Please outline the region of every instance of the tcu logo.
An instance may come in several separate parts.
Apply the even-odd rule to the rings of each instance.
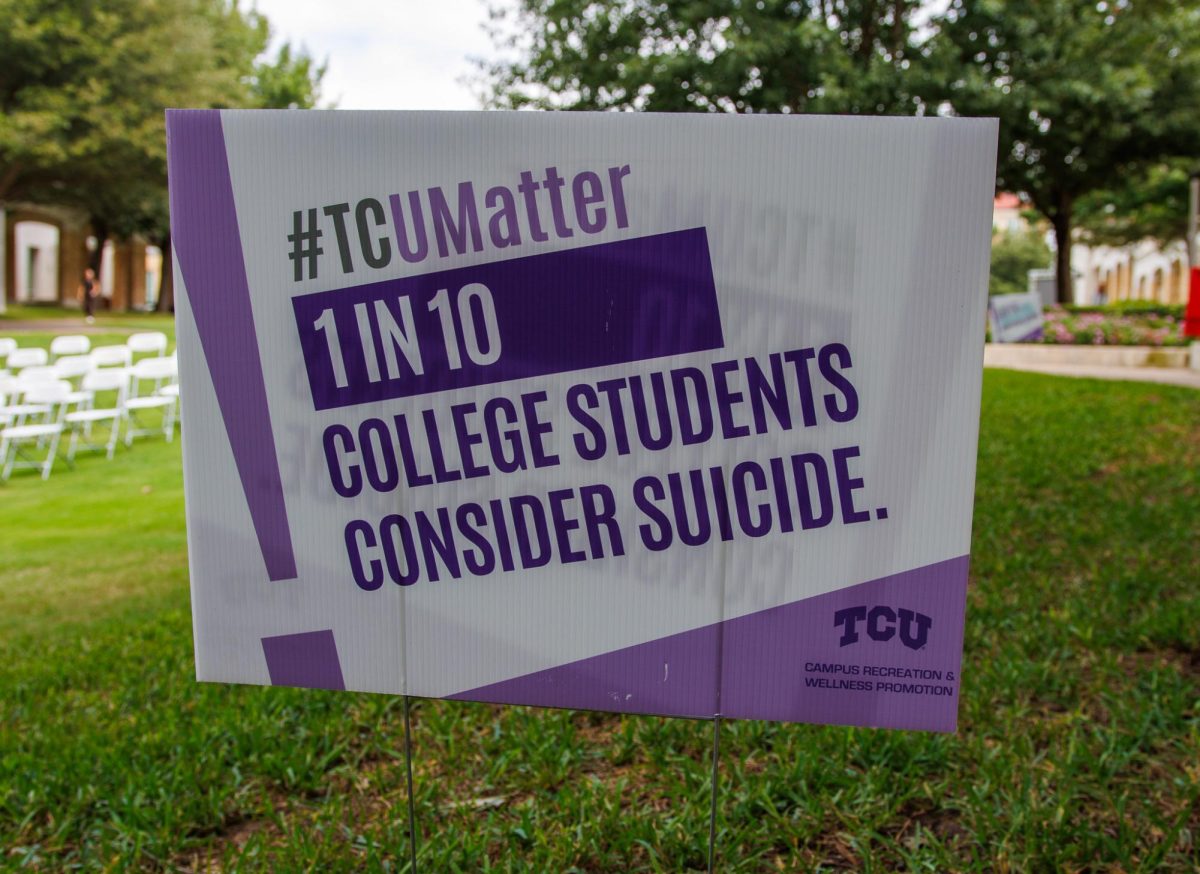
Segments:
[[[843,633],[839,643],[841,647],[855,643],[859,640],[859,624],[865,621],[867,633],[871,639],[880,642],[890,641],[899,632],[900,641],[908,648],[917,650],[925,646],[932,623],[931,617],[921,613],[902,608],[894,610],[890,607],[881,605],[869,608],[865,606],[847,608],[837,611],[834,616],[834,626],[843,626]]]

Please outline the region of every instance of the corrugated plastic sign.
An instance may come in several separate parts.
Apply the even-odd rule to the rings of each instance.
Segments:
[[[1041,298],[1036,292],[1029,292],[989,296],[988,301],[988,318],[993,342],[1030,342],[1039,340],[1043,337],[1044,319]]]
[[[328,688],[627,712],[953,730],[956,719],[975,469],[996,133],[992,120],[601,114],[170,111],[167,119],[183,406],[185,479],[197,670],[199,680]]]

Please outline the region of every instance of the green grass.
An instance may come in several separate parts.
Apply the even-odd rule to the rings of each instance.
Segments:
[[[82,313],[78,310],[45,306],[26,306],[9,304],[6,310],[0,314],[0,336],[15,339],[21,347],[37,347],[48,348],[52,339],[59,335],[75,333],[84,325]],[[160,331],[166,334],[174,348],[175,323],[173,315],[152,313],[98,313],[93,325],[87,326],[87,335],[93,348],[97,346],[124,343],[131,333],[142,331]],[[42,326],[47,323],[61,323],[61,327],[48,330]]]
[[[70,321],[81,320],[84,314],[80,308],[69,308],[58,306],[19,304],[8,303],[0,316],[0,325],[4,322],[20,322],[50,320],[61,320]]]
[[[81,310],[56,306],[9,304],[0,315],[0,334],[7,327],[21,328],[24,322],[60,321],[64,323],[63,332],[67,332],[70,324],[82,324],[84,315]],[[174,316],[170,314],[131,312],[119,312],[96,311],[94,324],[136,330],[174,330]]]
[[[722,871],[1196,871],[1200,859],[1200,395],[1188,390],[991,371],[986,375],[960,727],[954,736],[732,721],[723,728],[718,850]],[[0,868],[63,869],[406,870],[407,849],[401,702],[384,696],[208,685],[194,683],[178,446],[151,439],[107,462],[97,455],[42,482],[25,475],[0,488],[0,855]],[[413,708],[422,871],[678,871],[702,869],[707,848],[709,724],[420,700]]]

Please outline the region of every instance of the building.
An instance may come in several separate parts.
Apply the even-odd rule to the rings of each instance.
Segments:
[[[1078,242],[1072,245],[1071,258],[1075,304],[1092,305],[1128,300],[1141,300],[1167,304],[1187,304],[1189,286],[1186,244],[1182,240],[1162,246],[1152,240],[1125,247],[1093,246]],[[1030,209],[1017,194],[1001,192],[996,194],[993,205],[993,230],[998,234],[1023,231],[1031,227],[1022,213]],[[1051,262],[1045,271],[1031,271],[1041,274],[1037,279],[1041,282],[1048,281],[1053,288],[1053,267]],[[1047,241],[1053,251],[1054,237],[1047,231]]]
[[[35,304],[56,304],[68,307],[81,307],[80,291],[83,273],[96,246],[86,215],[74,209],[10,202],[0,209],[0,225],[3,229],[0,246],[0,295],[6,303]],[[158,249],[136,238],[128,241],[106,241],[101,257],[100,281],[101,295],[100,308],[118,311],[152,306],[157,298],[162,259]]]
[[[44,303],[80,308],[81,277],[96,243],[83,213],[72,209],[10,202],[0,213],[3,235],[0,242],[0,302],[31,304]],[[1182,240],[1163,247],[1149,240],[1135,245],[1117,248],[1074,243],[1071,254],[1075,303],[1088,305],[1128,300],[1142,300],[1168,304],[1185,304],[1188,296],[1187,252]],[[158,248],[138,239],[105,243],[100,272],[101,308],[117,311],[154,307],[160,285],[162,257]],[[1029,208],[1016,194],[1001,191],[993,198],[993,227],[996,234],[1023,231],[1030,226],[1023,214]]]
[[[1186,247],[1182,240],[1161,247],[1153,241],[1144,241],[1133,246],[1117,248],[1102,246],[1093,247],[1078,243],[1072,246],[1071,262],[1075,280],[1074,293],[1076,302],[1083,304],[1109,303],[1128,300],[1152,301],[1163,304],[1186,304],[1188,297],[1188,267]]]
[[[1025,230],[1030,226],[1022,213],[1030,208],[1023,203],[1018,195],[1007,192],[1000,192],[995,195],[993,205],[993,233],[1017,233]]]

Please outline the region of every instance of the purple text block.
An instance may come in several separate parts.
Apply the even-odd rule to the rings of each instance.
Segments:
[[[705,228],[698,228],[455,269],[295,297],[293,304],[315,408],[320,410],[723,347],[723,338]]]

